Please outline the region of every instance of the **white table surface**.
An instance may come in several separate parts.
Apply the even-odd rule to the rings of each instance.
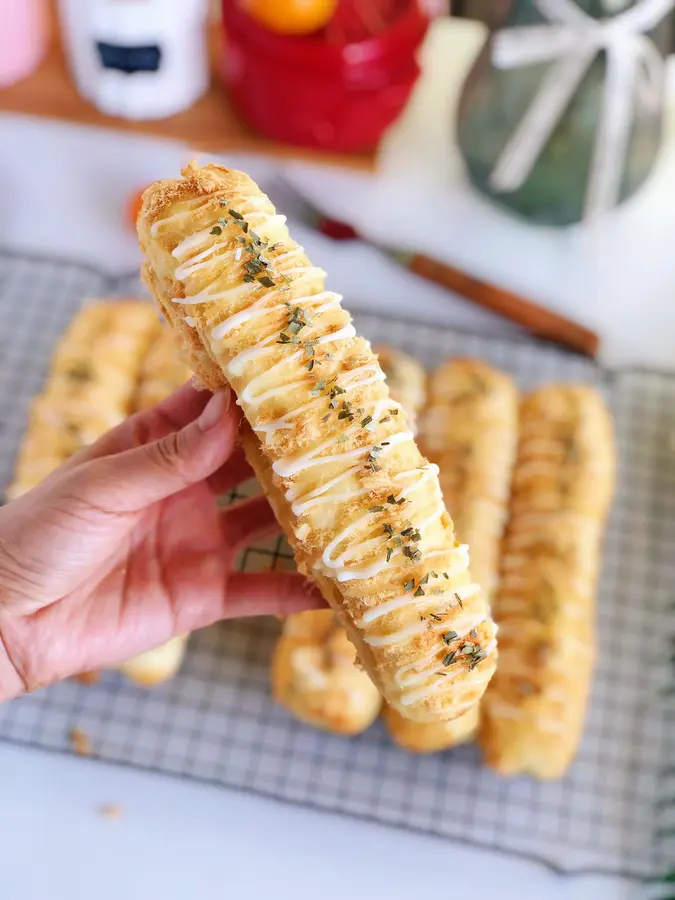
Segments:
[[[252,796],[85,761],[0,744],[0,897],[4,900],[115,900],[156,895],[164,898],[277,896],[329,900],[343,896],[402,898],[452,893],[456,874],[472,897],[529,900],[616,900],[629,896],[629,886],[607,878],[560,878],[535,865],[409,833],[283,805]],[[139,258],[134,236],[124,225],[124,200],[133,189],[161,176],[173,175],[190,154],[174,144],[0,115],[0,246],[36,253],[81,259],[115,272],[131,270]],[[331,286],[346,293],[352,306],[409,312],[412,296],[416,315],[498,334],[512,333],[514,329],[397,270],[374,251],[359,245],[337,246],[308,231],[298,229],[310,255],[332,272]],[[352,208],[358,208],[365,192],[383,189],[358,177],[293,169],[293,175],[318,194],[322,180],[328,204],[351,191]],[[273,163],[247,160],[246,167],[263,182],[274,175]],[[100,805],[118,803],[124,811],[121,821],[109,821],[97,814]],[[642,314],[649,319],[649,297],[642,297]]]

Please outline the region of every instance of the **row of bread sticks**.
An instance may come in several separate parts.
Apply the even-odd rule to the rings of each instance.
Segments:
[[[612,422],[600,395],[588,386],[552,385],[521,398],[509,377],[479,361],[458,359],[444,364],[428,380],[420,366],[406,355],[384,349],[379,354],[393,396],[407,408],[411,419],[419,422],[418,439],[424,455],[439,466],[442,491],[460,540],[471,546],[471,571],[488,596],[499,628],[499,663],[481,705],[452,721],[419,724],[388,707],[383,718],[394,741],[411,752],[428,753],[450,748],[476,736],[488,765],[504,774],[528,773],[541,778],[561,778],[574,757],[582,732],[594,659],[595,596],[604,526],[616,479]],[[285,621],[272,664],[273,695],[303,722],[340,734],[356,734],[368,727],[380,713],[382,700],[365,672],[355,664],[355,652],[332,610],[297,614]]]
[[[562,774],[572,758],[581,733],[593,661],[594,596],[603,527],[613,488],[614,460],[611,422],[600,397],[588,387],[554,386],[539,390],[521,403],[510,378],[480,362],[460,359],[444,364],[429,380],[415,359],[382,347],[379,354],[393,396],[406,408],[411,423],[419,419],[419,441],[428,459],[439,466],[442,490],[462,540],[471,546],[472,571],[493,604],[500,626],[500,665],[480,709],[449,722],[418,724],[387,708],[383,716],[395,741],[412,752],[435,752],[478,735],[488,763],[504,773],[528,771],[545,778]],[[34,402],[9,496],[16,496],[35,485],[72,454],[133,412],[161,400],[189,377],[189,369],[178,354],[171,333],[160,324],[151,306],[142,301],[124,300],[89,304],[77,315],[56,350],[44,390]],[[382,699],[367,675],[355,665],[355,651],[333,612],[324,610],[289,617],[273,659],[273,687],[276,698],[304,722],[341,734],[354,734],[367,728],[380,712]],[[123,671],[136,682],[148,685],[166,680],[179,669],[186,643],[181,637],[122,666]]]
[[[14,481],[7,491],[8,497],[17,497],[38,484],[70,456],[90,444],[133,412],[151,406],[171,393],[189,378],[191,372],[178,353],[172,331],[162,325],[152,304],[141,300],[125,299],[89,303],[76,315],[57,346],[43,390],[32,402],[28,424],[18,456]],[[119,667],[134,682],[146,686],[160,683],[175,675],[182,661],[186,640],[182,636]]]

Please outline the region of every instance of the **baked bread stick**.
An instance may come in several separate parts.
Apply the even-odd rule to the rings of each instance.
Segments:
[[[554,385],[532,393],[523,403],[520,420],[520,438],[501,567],[502,575],[494,610],[500,629],[500,656],[498,670],[481,707],[480,743],[487,764],[505,775],[528,773],[540,779],[561,778],[573,760],[581,737],[595,657],[595,596],[604,527],[614,489],[616,464],[612,420],[599,393],[587,386]]]
[[[146,280],[162,311],[184,342],[192,367],[207,387],[215,391],[230,383],[252,431],[244,437],[245,451],[295,552],[298,569],[313,579],[344,625],[360,659],[383,696],[398,710],[421,721],[455,718],[479,702],[496,663],[495,630],[484,598],[469,574],[467,555],[456,540],[451,519],[442,503],[436,467],[427,463],[417,448],[403,410],[389,396],[381,369],[367,342],[358,337],[339,296],[324,287],[325,272],[311,264],[268,199],[247,175],[212,165],[201,169],[192,163],[180,179],[157,182],[145,191],[138,226]]]
[[[497,583],[499,551],[504,527],[512,469],[517,443],[518,413],[518,395],[515,385],[507,375],[479,361],[468,359],[455,359],[440,366],[429,379],[429,401],[420,421],[419,443],[425,455],[440,468],[440,483],[445,501],[452,510],[458,537],[471,547],[470,560],[472,575],[481,585],[488,600],[492,598]],[[411,752],[426,753],[447,749],[471,739],[478,727],[478,708],[453,721],[428,724],[413,722],[388,709],[384,718],[394,741]]]
[[[7,493],[10,498],[17,497],[38,484],[73,454],[125,419],[129,414],[142,360],[159,326],[157,314],[149,302],[130,300],[92,302],[78,312],[57,346],[43,391],[33,402],[25,435],[18,455],[15,478]]]
[[[429,381],[429,399],[420,424],[419,444],[425,455],[439,466],[441,487],[446,504],[452,511],[456,531],[460,540],[469,545],[472,577],[480,584],[488,603],[492,599],[498,579],[500,545],[506,521],[512,471],[517,447],[519,402],[516,386],[510,377],[481,361],[458,358],[445,363],[434,372]]]

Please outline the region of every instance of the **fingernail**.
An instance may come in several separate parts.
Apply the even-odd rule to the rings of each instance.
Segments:
[[[227,413],[230,407],[231,399],[231,391],[229,387],[221,391],[216,392],[210,399],[199,417],[198,422],[200,429],[204,432],[210,431],[217,426]]]

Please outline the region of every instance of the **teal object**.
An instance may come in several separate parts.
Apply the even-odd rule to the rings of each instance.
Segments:
[[[590,172],[604,103],[608,53],[602,48],[581,79],[565,110],[546,141],[524,182],[514,189],[496,190],[493,173],[504,149],[540,90],[544,78],[556,60],[509,68],[496,68],[492,58],[494,35],[493,31],[464,84],[458,112],[458,142],[471,181],[478,190],[504,209],[541,224],[563,226],[579,222],[584,216]],[[649,96],[634,81],[631,99],[632,119],[623,157],[619,162],[621,174],[616,200],[621,202],[632,195],[647,178],[655,162],[661,142],[663,114],[663,78]],[[536,0],[512,0],[500,28],[551,24],[539,10]],[[576,6],[597,20],[610,19],[609,6],[617,16],[640,3],[612,0],[577,0]],[[672,12],[667,12],[654,28],[643,34],[653,41],[653,50],[664,59],[670,44],[672,32]]]

